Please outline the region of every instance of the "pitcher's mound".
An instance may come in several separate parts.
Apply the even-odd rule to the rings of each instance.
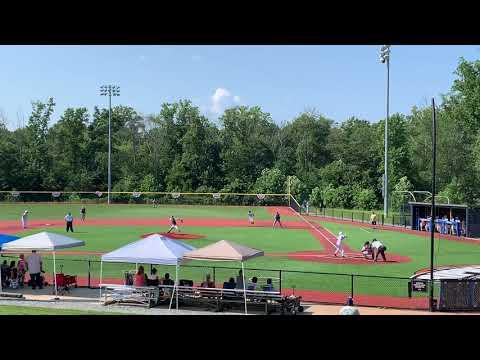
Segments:
[[[172,239],[177,239],[186,240],[199,239],[203,238],[206,236],[196,234],[176,233],[148,233],[141,236],[143,238],[147,237],[151,235],[157,234],[159,235],[168,237]]]

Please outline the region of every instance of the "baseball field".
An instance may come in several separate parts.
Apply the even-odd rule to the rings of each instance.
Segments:
[[[14,234],[22,236],[44,231],[66,234],[64,217],[68,211],[74,215],[74,233],[69,236],[85,241],[86,246],[57,252],[57,271],[77,275],[81,285],[96,286],[100,278],[100,255],[136,240],[149,233],[165,233],[169,227],[169,215],[177,217],[180,233],[171,235],[198,248],[219,240],[228,240],[264,251],[265,256],[253,259],[245,264],[247,278],[257,276],[261,284],[268,278],[287,295],[294,292],[311,301],[340,303],[353,294],[356,302],[364,305],[412,308],[425,308],[427,304],[426,293],[415,293],[409,299],[407,289],[408,277],[418,270],[429,266],[430,236],[425,233],[415,233],[404,229],[373,227],[365,224],[308,216],[300,216],[287,207],[199,206],[187,206],[161,205],[155,208],[150,205],[86,205],[87,213],[84,223],[80,218],[80,204],[50,203],[0,204],[0,233]],[[479,264],[480,256],[480,246],[473,240],[436,237],[435,246],[435,266]],[[241,264],[228,262],[210,262],[190,261],[181,267],[179,277],[200,282],[208,272],[213,276],[219,287],[229,278],[237,275]],[[387,246],[387,262],[364,259],[359,250],[365,242],[374,238],[378,239]],[[135,270],[135,264],[115,264],[103,265],[104,282],[122,282],[124,271]],[[335,238],[339,231],[346,233],[345,248],[345,258],[333,257]],[[22,230],[19,217],[24,209],[29,209],[28,229]],[[53,274],[51,255],[47,253],[43,255],[46,274]],[[280,211],[283,228],[272,228],[275,211]],[[176,269],[166,266],[155,266],[162,276],[166,271],[173,275]],[[255,224],[249,224],[247,216],[248,209],[255,213]],[[151,264],[144,264],[148,272]],[[12,260],[4,256],[2,260]]]

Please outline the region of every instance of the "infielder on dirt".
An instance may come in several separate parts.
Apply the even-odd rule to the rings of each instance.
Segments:
[[[340,252],[341,257],[345,257],[344,255],[344,251],[342,243],[344,241],[345,237],[346,236],[342,233],[344,232],[339,232],[336,243],[336,249],[334,253],[334,257],[338,255],[336,254]]]
[[[26,229],[27,228],[28,216],[28,210],[26,210],[22,213],[21,220],[22,229]]]
[[[275,215],[273,226],[272,228],[275,228],[276,224],[279,224],[280,227],[283,228],[280,218],[280,215],[278,211],[277,211]]]

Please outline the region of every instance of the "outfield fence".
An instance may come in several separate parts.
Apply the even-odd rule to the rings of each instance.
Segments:
[[[190,192],[132,192],[110,192],[111,204],[144,204],[155,206],[164,204],[191,205],[228,205],[251,206],[287,206],[291,203],[289,194],[236,193]],[[0,191],[0,202],[16,204],[35,202],[40,203],[44,202],[49,203],[71,203],[94,204],[107,204],[107,192],[99,191]]]
[[[343,209],[323,208],[310,208],[308,215],[326,218],[330,218],[348,221],[366,223],[370,223],[371,211],[347,210]],[[411,214],[396,214],[394,213],[386,217],[382,214],[377,216],[377,224],[382,225],[390,225],[407,228],[411,228]]]
[[[254,277],[258,277],[258,286],[263,287],[268,279],[272,279],[273,286],[287,296],[293,294],[301,296],[304,302],[331,304],[345,304],[348,297],[352,297],[356,305],[363,306],[382,307],[427,310],[428,306],[428,291],[420,292],[411,291],[411,279],[406,277],[382,276],[345,273],[334,273],[307,271],[253,268],[246,267],[245,272],[245,278],[250,280]],[[100,280],[100,260],[89,258],[82,259],[62,258],[56,258],[57,271],[72,275],[77,275],[80,287],[97,288]],[[193,265],[188,264],[180,266],[179,279],[193,280],[195,284],[200,284],[205,278],[206,274],[210,274],[217,287],[222,287],[224,281],[228,281],[231,276],[235,279],[241,267],[235,267],[207,265]],[[107,263],[103,262],[103,282],[123,284],[125,272],[135,271],[135,264],[121,263]],[[153,267],[157,269],[157,273],[160,277],[169,272],[174,279],[175,268],[171,266],[144,264],[136,264],[143,265],[147,274]],[[47,279],[52,284],[53,274],[53,266],[50,256],[44,256],[44,268],[47,274]],[[19,259],[11,255],[2,255],[2,259],[9,261]],[[438,288],[434,292],[438,294]]]

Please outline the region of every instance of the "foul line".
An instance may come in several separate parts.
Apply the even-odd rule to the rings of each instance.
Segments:
[[[337,245],[332,242],[316,227],[306,219],[299,213],[292,209],[297,215],[298,216],[305,222],[309,225],[316,231],[325,239],[336,249],[337,249]]]

